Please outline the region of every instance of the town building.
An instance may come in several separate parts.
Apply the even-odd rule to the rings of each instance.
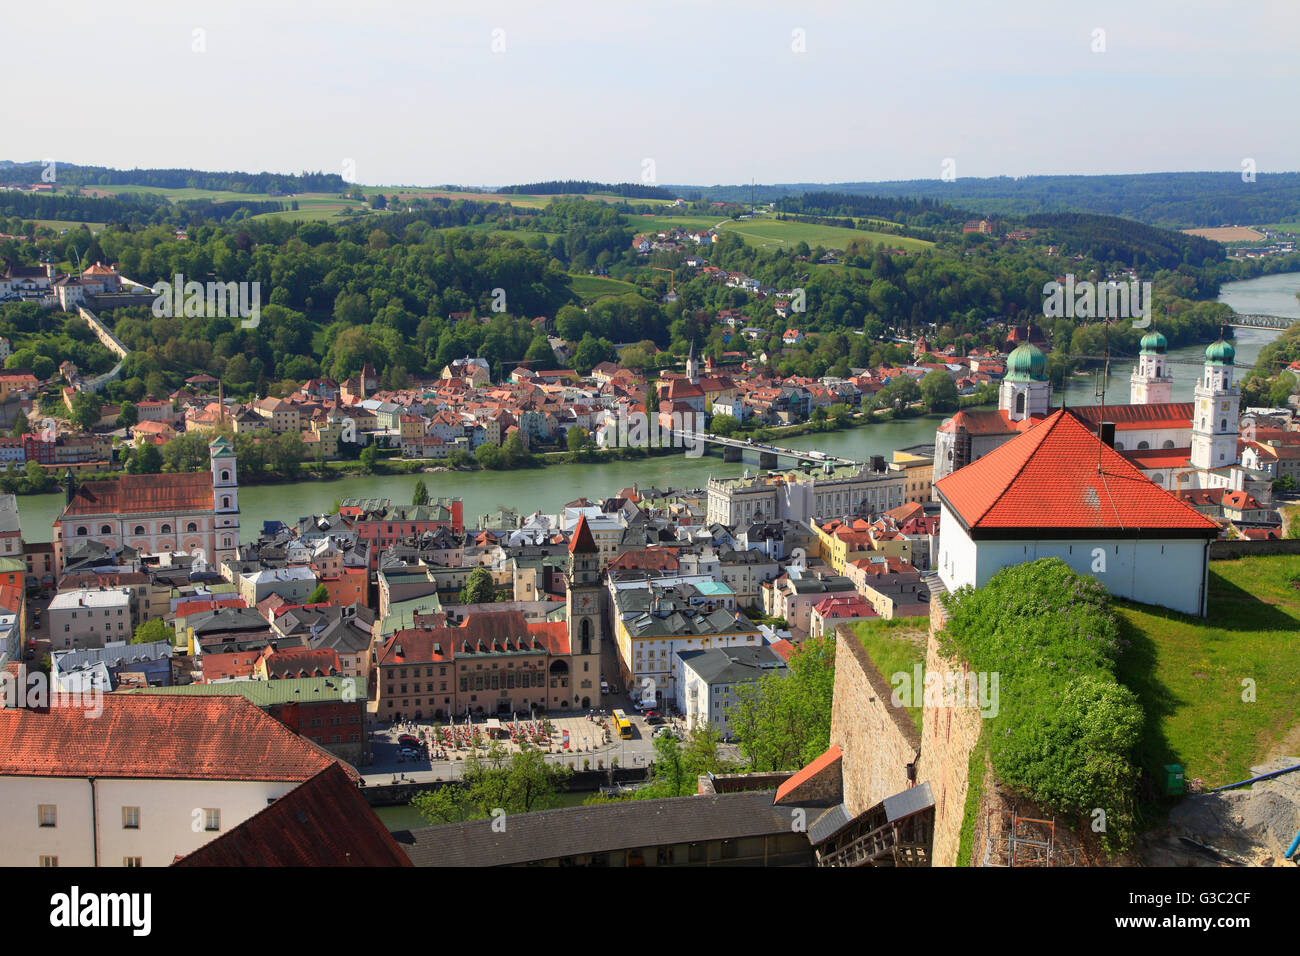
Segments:
[[[101,713],[78,706],[0,708],[0,799],[8,810],[0,821],[0,863],[9,866],[110,867],[165,866],[239,824],[335,762],[335,758],[239,696],[202,697],[136,693],[103,695]],[[351,780],[356,772],[344,766]]]
[[[741,687],[753,685],[767,675],[786,671],[786,662],[766,645],[683,651],[676,655],[676,686],[678,690],[677,705],[684,715],[688,732],[700,726],[709,726],[721,731],[723,741],[732,740],[731,709],[739,700],[738,692]]]
[[[1210,542],[1219,535],[1218,525],[1144,476],[1128,459],[1095,435],[1072,411],[1059,410],[1015,439],[934,485],[942,505],[939,574],[950,593],[964,586],[981,587],[1002,567],[1058,556],[1079,573],[1096,577],[1116,596],[1202,616],[1207,606]]]
[[[147,553],[186,551],[214,568],[236,555],[239,541],[239,504],[235,452],[227,439],[218,438],[209,444],[210,472],[146,475],[123,475],[116,478],[75,484],[70,474],[65,477],[65,507],[53,524],[56,571],[63,570],[65,552],[75,545],[92,540],[116,552],[128,547]]]

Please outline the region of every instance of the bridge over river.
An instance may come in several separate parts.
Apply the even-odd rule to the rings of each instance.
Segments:
[[[814,450],[793,449],[750,440],[729,438],[709,433],[683,431],[676,434],[687,444],[699,442],[719,448],[725,461],[755,461],[763,469],[776,469],[782,459],[795,465],[813,464],[818,465],[844,465],[855,466],[862,463],[854,459],[830,455]]]
[[[1297,321],[1296,319],[1273,315],[1255,314],[1234,314],[1230,319],[1227,324],[1234,327],[1253,328],[1263,328],[1285,330]]]

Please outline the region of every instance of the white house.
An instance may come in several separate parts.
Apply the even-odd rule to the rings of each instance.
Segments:
[[[1096,577],[1113,595],[1200,616],[1207,608],[1209,545],[1220,533],[1217,524],[1157,485],[1066,410],[1059,410],[1012,440],[934,484],[941,506],[938,573],[950,592],[967,585],[981,587],[1001,568],[1046,557],[1059,557],[1079,573]]]
[[[718,728],[726,740],[731,739],[730,709],[739,701],[739,688],[757,681],[769,674],[783,671],[786,666],[784,660],[767,645],[680,651],[676,654],[676,681],[678,705],[684,714],[688,731],[705,724]]]
[[[81,706],[9,707],[0,710],[0,802],[7,809],[0,821],[0,864],[7,866],[165,866],[239,824],[338,760],[240,696],[190,696],[116,694],[99,696],[102,714]]]

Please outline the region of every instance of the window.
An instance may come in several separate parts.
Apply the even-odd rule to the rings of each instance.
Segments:
[[[56,805],[49,805],[41,804],[38,809],[39,826],[44,827],[57,827],[57,809]]]
[[[186,532],[194,532],[198,531],[196,522],[189,522],[186,527]]]
[[[136,868],[142,867],[142,857],[128,857],[123,857],[123,867]]]
[[[76,530],[76,535],[81,536],[85,536],[88,532],[87,527],[83,526],[78,526]]]
[[[50,856],[42,855],[40,858],[40,867],[58,867],[58,856]]]
[[[161,534],[171,534],[171,526],[168,524],[163,524],[160,529]]]
[[[139,829],[140,823],[140,808],[133,806],[123,806],[122,811],[123,829]]]
[[[112,526],[107,524],[101,525],[101,534],[107,535],[112,534]]]
[[[210,809],[206,808],[203,810],[204,824],[205,831],[216,831],[220,830],[220,809]]]
[[[141,535],[145,534],[145,530],[144,526],[138,525],[133,529],[133,534],[137,535]]]

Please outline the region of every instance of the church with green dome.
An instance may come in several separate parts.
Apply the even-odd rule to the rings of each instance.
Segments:
[[[1205,363],[1196,385],[1193,401],[1174,401],[1167,338],[1158,330],[1150,327],[1140,339],[1140,353],[1130,378],[1130,403],[1068,408],[1097,435],[1105,422],[1114,428],[1113,447],[1160,487],[1176,492],[1219,488],[1246,492],[1265,504],[1272,499],[1270,476],[1243,466],[1239,452],[1240,391],[1234,381],[1235,348],[1223,338],[1205,348]],[[1051,411],[1052,397],[1044,349],[1024,339],[1007,354],[1004,377],[999,388],[999,409],[964,409],[942,423],[936,433],[933,481],[937,481],[982,457],[1046,417]]]

